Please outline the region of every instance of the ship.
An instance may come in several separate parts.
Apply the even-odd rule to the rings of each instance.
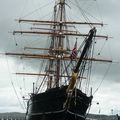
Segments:
[[[22,35],[26,34],[35,35],[39,35],[49,36],[49,44],[48,48],[44,48],[25,47],[25,49],[37,50],[41,51],[45,51],[46,54],[30,53],[6,53],[6,55],[15,56],[19,56],[22,58],[33,59],[37,59],[46,60],[43,64],[43,68],[39,68],[41,69],[45,68],[42,72],[38,73],[15,73],[18,75],[35,75],[42,76],[43,79],[40,85],[36,87],[34,82],[33,85],[33,91],[30,95],[30,99],[28,100],[27,105],[26,120],[85,120],[93,98],[92,89],[89,85],[90,79],[90,74],[92,66],[92,62],[112,62],[111,60],[97,59],[93,57],[94,50],[94,46],[97,38],[108,39],[108,36],[102,35],[97,35],[97,30],[96,26],[103,26],[103,23],[98,23],[74,21],[67,20],[66,15],[66,5],[70,9],[68,3],[67,5],[67,0],[56,0],[53,10],[53,20],[19,19],[18,22],[21,23],[30,23],[37,27],[31,27],[31,29],[26,31],[27,30],[17,30],[13,32],[13,35],[19,34]],[[84,34],[74,29],[74,25],[86,25],[91,27],[88,32]],[[44,91],[40,93],[41,87],[45,86],[44,87]],[[84,90],[83,86],[84,82],[86,86]],[[82,41],[80,44],[78,36]],[[45,62],[49,63],[46,66]]]

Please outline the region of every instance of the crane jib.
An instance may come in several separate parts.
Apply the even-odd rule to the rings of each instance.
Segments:
[[[86,43],[82,52],[79,60],[74,71],[76,74],[77,72],[78,74],[79,68],[85,55],[89,49],[89,48],[91,45],[92,44],[92,40],[94,36],[96,33],[96,28],[94,26],[94,28],[90,30],[89,35],[89,36],[86,41]]]
[[[92,40],[96,33],[96,28],[94,28],[89,31],[89,35],[87,39],[86,38],[86,42],[82,52],[79,60],[77,64],[75,69],[73,70],[72,77],[71,78],[66,92],[69,93],[71,93],[71,95],[74,88],[77,78],[79,70],[81,64],[84,59],[83,59],[85,55],[89,50],[90,47],[92,43]]]

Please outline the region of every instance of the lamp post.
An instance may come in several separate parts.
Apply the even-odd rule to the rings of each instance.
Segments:
[[[112,119],[114,120],[113,111],[113,109],[111,109]]]
[[[101,110],[99,105],[101,104],[99,102],[95,103],[98,105],[98,108],[99,120],[101,120],[101,114],[100,116]]]

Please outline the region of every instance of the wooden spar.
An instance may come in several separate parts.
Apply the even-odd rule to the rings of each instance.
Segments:
[[[36,73],[14,73],[17,75],[22,75],[35,76],[50,76],[52,74],[42,74],[38,73],[40,74]],[[60,75],[60,77],[72,77],[70,76],[64,75]],[[78,76],[78,78],[86,79],[86,77],[82,77]],[[55,73],[54,76],[56,76]]]
[[[36,48],[28,47],[24,47],[24,50],[28,49],[41,50],[51,50],[53,49],[45,48]]]
[[[31,25],[35,26],[39,26],[37,25],[42,26],[54,26],[54,24],[52,23],[47,24],[49,23],[34,23]],[[68,27],[76,27],[73,25],[68,25],[67,26]],[[62,26],[66,26],[67,25],[65,25]],[[57,26],[57,25],[56,24],[56,26]]]
[[[34,29],[43,30],[54,31],[54,30],[55,29],[44,28],[36,27],[32,27],[29,29],[33,30]],[[77,31],[64,30],[61,31],[66,32],[71,32],[76,33]],[[60,30],[55,30],[56,31],[58,32]]]
[[[64,35],[77,36],[81,36],[86,37],[90,36],[87,34],[82,34],[78,33],[80,34],[76,33],[77,34],[73,33],[64,33]],[[108,36],[102,35],[96,35],[93,37],[103,38],[108,39]]]
[[[26,49],[39,50],[46,50],[50,51],[48,50],[55,52],[55,51],[66,52],[71,51],[73,50],[60,49],[55,49],[43,48],[36,48],[28,47],[24,47],[25,51]]]
[[[32,54],[18,53],[5,53],[5,55],[18,56],[20,56],[24,58],[31,58],[44,59],[57,59],[66,60],[70,61],[71,60],[70,56],[68,56],[64,55],[60,57],[55,55],[48,55],[36,54]],[[113,61],[111,60],[100,59],[94,58],[83,58],[84,60],[88,60],[98,62],[107,62],[111,63]],[[78,57],[74,60],[79,60],[80,57]]]
[[[50,35],[60,36],[64,35],[62,36],[66,35],[71,36],[79,36],[88,37],[89,35],[88,34],[74,33],[70,32],[72,33],[68,32],[65,32],[67,33],[63,32],[62,33],[60,32],[55,33],[53,32],[47,32],[33,31],[15,31],[14,30],[13,35],[21,33],[19,34],[49,34],[47,35],[51,34]],[[96,35],[93,37],[103,38],[108,39],[108,36],[100,35]]]
[[[52,23],[49,24],[47,23],[42,24],[44,23],[34,23],[31,25],[35,26],[39,26],[37,25],[42,26],[54,26],[54,24]],[[71,24],[72,25],[67,25],[67,27],[70,27],[75,28],[75,26]],[[66,25],[62,25],[65,27],[66,27]],[[56,26],[57,26],[57,25],[56,24]]]
[[[41,25],[46,26],[53,26],[55,24],[51,23],[34,23],[31,25],[35,25],[33,26],[38,25],[40,25],[43,26]]]
[[[27,22],[40,23],[47,23],[60,24],[61,22],[55,21],[47,21],[33,20],[29,20],[25,19],[27,20],[23,19],[19,19],[18,21],[20,22],[18,23],[23,22]],[[103,26],[103,23],[98,23],[84,22],[77,22],[71,21],[73,22],[69,21],[66,21],[68,22],[63,22],[61,23],[64,24],[74,24],[78,25],[76,24],[81,25],[98,25]]]
[[[99,59],[93,58],[83,58],[83,60],[87,60],[97,62],[105,62],[112,63],[112,60]],[[45,57],[43,58],[42,56],[42,58],[34,56],[25,56],[22,58],[27,58],[40,59],[54,59],[52,60],[56,59],[52,57],[49,58]],[[70,57],[66,57],[61,59],[62,60],[70,61],[71,60]],[[79,60],[78,56],[77,58],[72,61]]]

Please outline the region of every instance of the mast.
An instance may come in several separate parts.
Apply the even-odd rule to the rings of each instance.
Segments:
[[[80,31],[72,29],[68,26],[73,25],[88,25],[99,26],[103,26],[103,23],[88,22],[76,21],[78,22],[72,21],[70,21],[66,19],[65,6],[66,5],[65,0],[58,0],[58,2],[55,2],[53,18],[53,20],[49,20],[45,21],[44,20],[40,20],[18,19],[19,23],[23,22],[26,23],[30,23],[33,25],[41,25],[40,27],[31,27],[30,30],[18,30],[13,32],[13,35],[18,34],[22,35],[26,34],[43,35],[47,35],[51,37],[50,42],[50,46],[47,48],[38,48],[26,47],[23,49],[40,50],[44,50],[48,51],[48,54],[41,54],[13,53],[6,53],[6,55],[20,56],[21,58],[34,59],[43,59],[47,60],[48,63],[46,68],[48,69],[44,71],[46,73],[32,74],[28,74],[24,73],[27,75],[32,75],[47,76],[48,80],[47,81],[47,89],[53,88],[54,87],[58,87],[60,86],[60,82],[62,82],[62,77],[69,77],[67,78],[73,77],[68,74],[69,68],[64,68],[67,65],[71,62],[70,54],[72,51],[72,49],[66,47],[65,49],[63,46],[69,42],[64,43],[64,39],[65,39],[69,41],[72,39],[68,39],[69,36],[78,37],[82,37],[87,38],[85,47],[80,57],[76,56],[76,59],[72,60],[75,64],[75,61],[78,61],[77,65],[73,72],[76,73],[78,73],[80,65],[81,67],[82,61],[92,61],[109,62],[113,62],[110,60],[106,60],[93,58],[87,58],[85,55],[89,47],[88,45],[90,44],[88,39],[91,39],[90,42],[92,39],[94,37],[99,38],[103,38],[108,39],[108,36],[102,35],[97,35],[93,33],[95,33],[95,29],[91,29],[89,33],[88,34],[79,32]],[[45,26],[46,27],[42,27],[42,25]],[[82,78],[82,76],[78,77],[81,78]],[[65,61],[66,63],[62,62]],[[65,72],[65,73],[63,72],[64,70]],[[68,83],[66,84],[65,82],[66,86]],[[70,71],[72,70],[71,68]],[[92,38],[91,36],[92,34]]]
[[[53,69],[54,61],[55,60],[51,59],[49,61],[49,68],[48,72],[49,72],[48,80],[47,89],[48,89],[52,88],[53,78],[54,70]],[[52,38],[50,46],[49,52],[50,56],[51,54],[52,56],[54,51],[51,50],[54,49],[55,40],[55,36],[53,35],[50,37]],[[57,12],[56,8],[56,4],[55,2],[54,11],[54,21],[56,21],[56,12]],[[53,29],[53,33],[55,33],[56,27],[55,23],[54,22]]]
[[[63,26],[62,21],[63,23],[64,8],[65,10],[64,6],[65,8],[65,0],[60,0],[59,7],[60,12],[58,17],[59,17],[60,22],[59,26],[59,30],[58,43],[58,49],[62,49],[63,47],[63,39],[64,39],[62,34]],[[60,74],[60,71],[61,67],[60,69],[61,60],[60,60],[62,53],[59,51],[58,50],[57,56],[58,56],[56,64],[56,76],[55,83],[56,87],[59,87],[60,77],[59,78]]]
[[[54,19],[53,28],[52,32],[55,33],[51,35],[52,38],[50,48],[51,49],[58,49],[58,51],[54,52],[56,51],[51,51],[50,49],[49,53],[51,55],[53,55],[55,52],[55,54],[57,57],[57,58],[53,60],[49,60],[49,69],[48,71],[50,75],[48,78],[48,83],[47,87],[48,89],[54,87],[52,86],[53,80],[53,74],[55,78],[54,83],[55,81],[54,85],[55,87],[59,87],[60,77],[61,64],[61,60],[60,59],[62,54],[64,54],[59,50],[63,49],[63,36],[62,34],[63,30],[63,26],[62,21],[63,23],[64,8],[64,4],[65,0],[60,0],[59,4],[57,4],[59,5],[55,4],[54,9]],[[60,21],[60,24],[59,22],[58,27],[55,22],[56,21]],[[56,31],[57,30],[59,34],[59,36],[57,36],[55,35]],[[55,70],[53,70],[54,65],[56,66]],[[57,8],[58,6],[58,10]],[[57,40],[57,44],[56,42]]]

